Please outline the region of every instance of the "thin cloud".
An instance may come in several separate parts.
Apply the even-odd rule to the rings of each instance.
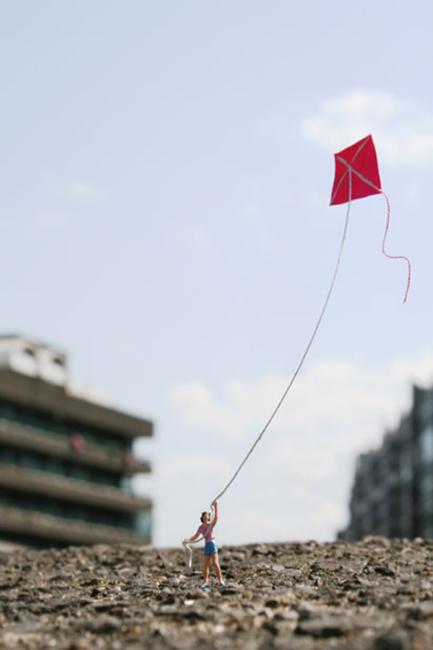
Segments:
[[[433,380],[433,353],[429,351],[414,359],[401,359],[373,366],[361,366],[342,361],[319,361],[309,366],[299,379],[275,420],[262,445],[252,460],[243,481],[239,480],[230,495],[230,501],[221,522],[221,533],[226,542],[243,543],[251,540],[318,539],[331,539],[347,521],[347,505],[356,454],[380,443],[383,433],[393,428],[410,405],[412,383],[429,386]],[[208,477],[205,494],[214,492],[211,488],[217,479],[218,488],[224,485],[264,423],[289,378],[268,376],[253,382],[226,382],[222,397],[200,383],[180,385],[172,392],[174,411],[180,424],[190,429],[212,434],[212,438],[220,443],[218,458],[174,459],[167,477],[201,492],[202,486],[199,475]]]
[[[425,383],[433,379],[433,353],[428,352],[415,360],[396,360],[380,366],[357,366],[345,361],[316,361],[298,379],[275,421],[275,426],[279,428],[289,428],[303,435],[321,431],[322,435],[334,437],[341,432],[364,437],[366,430],[373,431],[385,423],[393,424],[401,411],[408,405],[410,396],[410,381]],[[251,382],[238,382],[230,381],[224,386],[222,398],[217,397],[210,389],[199,382],[179,385],[172,391],[172,401],[178,420],[188,428],[216,432],[226,438],[239,438],[255,429],[259,431],[289,381],[289,376],[266,376]]]
[[[33,224],[38,228],[46,230],[57,229],[63,228],[69,224],[69,217],[67,213],[61,210],[49,209],[42,209],[35,213],[32,218]]]
[[[396,164],[421,164],[433,160],[433,115],[412,100],[402,98],[392,93],[363,91],[358,90],[325,100],[318,112],[302,119],[301,128],[304,137],[334,151],[342,148],[372,132],[379,149],[381,158]]]
[[[183,480],[189,477],[196,477],[201,482],[207,478],[215,479],[220,477],[223,473],[228,471],[230,467],[226,460],[220,457],[202,453],[180,454],[168,460],[161,465],[160,474],[161,479],[170,483],[173,481]]]
[[[79,200],[84,201],[95,200],[99,198],[103,195],[103,191],[99,188],[88,183],[77,181],[73,181],[75,182],[71,182],[64,187],[64,194],[66,198],[73,200]]]
[[[333,499],[298,482],[292,481],[288,487],[287,475],[284,482],[281,478],[273,479],[276,489],[271,496],[266,491],[266,485],[261,486],[265,493],[263,499],[254,498],[245,502],[239,510],[230,509],[222,514],[218,534],[227,543],[264,542],[315,539],[321,541],[329,540],[334,535],[336,530],[345,522],[346,508]]]
[[[36,210],[32,217],[32,222],[37,228],[45,230],[51,230],[62,229],[71,225],[71,208],[80,204],[85,204],[97,201],[105,195],[102,189],[87,183],[76,181],[63,184],[56,184],[50,183],[41,187],[41,192],[45,195],[45,200],[52,203],[53,199],[59,207],[53,208],[43,208]]]

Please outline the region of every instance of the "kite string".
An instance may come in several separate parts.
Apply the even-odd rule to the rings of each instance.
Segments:
[[[340,244],[338,255],[331,282],[322,308],[315,326],[306,347],[296,368],[288,384],[281,397],[261,431],[251,447],[231,478],[224,488],[219,492],[215,499],[216,500],[220,499],[234,482],[241,470],[251,455],[276,415],[293,385],[301,369],[312,346],[324,316],[330,299],[334,289],[346,239],[348,227],[352,197],[352,171],[350,167],[349,172],[349,197],[342,237]]]
[[[342,257],[347,235],[349,222],[352,198],[352,169],[349,165],[348,169],[349,175],[349,196],[342,236],[332,278],[325,300],[314,328],[299,362],[289,382],[282,395],[264,426],[231,478],[225,486],[218,494],[212,502],[211,507],[213,511],[213,502],[219,500],[227,491],[236,479],[242,469],[274,419],[299,374],[318,332],[334,289]],[[184,540],[183,545],[188,554],[188,566],[191,570],[192,564],[192,558],[193,550],[191,545],[202,541],[203,536],[191,542]]]

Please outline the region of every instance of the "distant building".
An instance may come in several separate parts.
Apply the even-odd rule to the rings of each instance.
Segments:
[[[0,540],[37,546],[122,542],[143,545],[151,541],[151,500],[132,495],[129,485],[133,474],[150,472],[150,464],[132,456],[132,443],[136,438],[152,436],[153,428],[151,422],[102,405],[96,401],[76,395],[68,388],[65,355],[52,347],[18,336],[0,336]]]
[[[425,389],[413,387],[413,402],[410,412],[403,416],[397,429],[386,434],[379,449],[360,455],[357,461],[354,480],[350,500],[350,522],[346,529],[338,534],[339,538],[348,539],[359,539],[368,534],[378,534],[390,537],[433,537],[433,388]]]

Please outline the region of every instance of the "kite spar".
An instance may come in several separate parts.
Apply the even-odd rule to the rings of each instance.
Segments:
[[[314,328],[296,368],[289,382],[271,414],[262,429],[233,475],[223,489],[217,495],[214,500],[220,499],[227,491],[235,480],[269,427],[286,398],[302,368],[318,332],[334,289],[342,257],[348,229],[352,201],[376,194],[382,194],[386,200],[387,214],[385,231],[382,243],[382,254],[391,259],[399,259],[405,261],[407,265],[407,281],[403,301],[406,302],[411,282],[411,262],[406,256],[397,256],[389,254],[384,247],[390,224],[390,201],[382,189],[376,154],[372,136],[368,136],[339,152],[335,154],[335,174],[331,197],[330,205],[347,203],[345,219],[339,248],[330,285]],[[199,542],[204,538],[200,538],[194,542],[184,542],[183,544],[188,553],[188,567],[192,567],[192,549],[190,544]]]

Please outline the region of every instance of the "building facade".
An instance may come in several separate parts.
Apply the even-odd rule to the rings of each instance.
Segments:
[[[433,388],[425,389],[414,387],[412,405],[410,411],[402,417],[396,430],[386,433],[380,448],[361,455],[357,458],[354,481],[350,498],[350,521],[346,529],[339,532],[338,537],[345,539],[359,539],[368,534],[380,534],[388,537],[407,538],[420,537],[433,538]]]
[[[150,544],[152,505],[150,499],[134,495],[131,490],[131,479],[135,474],[151,472],[150,464],[133,456],[132,447],[134,439],[153,436],[152,422],[128,414],[75,394],[68,386],[66,356],[53,348],[19,336],[0,336],[0,540],[34,546],[54,546],[120,542],[136,544]]]

